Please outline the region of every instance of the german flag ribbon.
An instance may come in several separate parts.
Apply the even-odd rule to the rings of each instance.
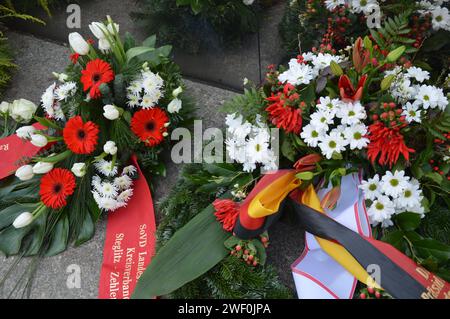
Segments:
[[[297,170],[281,170],[265,175],[255,187],[242,204],[234,232],[239,238],[248,239],[257,236],[266,230],[285,212],[293,212],[307,232],[305,251],[296,263],[292,266],[299,298],[352,298],[356,283],[356,279],[369,286],[384,289],[395,298],[404,299],[450,299],[450,285],[422,267],[390,245],[370,237],[370,228],[365,211],[364,200],[358,186],[360,178],[355,174],[344,177],[341,185],[342,193],[334,210],[325,212],[321,205],[320,196],[323,191],[316,192],[312,184],[300,191],[301,182],[295,177]]]

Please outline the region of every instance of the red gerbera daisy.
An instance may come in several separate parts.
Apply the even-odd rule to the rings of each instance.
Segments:
[[[233,231],[239,212],[239,205],[233,201],[229,199],[217,199],[212,203],[216,211],[214,213],[218,221],[223,224],[223,229],[229,232]]]
[[[369,133],[368,137],[370,141],[368,148],[368,157],[371,162],[374,163],[379,155],[378,162],[381,165],[389,165],[391,168],[397,161],[401,153],[407,162],[409,160],[409,154],[415,152],[415,150],[407,147],[404,141],[404,137],[400,132],[400,127],[395,127],[391,128],[384,126],[386,125],[380,121],[369,126]]]
[[[88,62],[85,70],[82,70],[81,82],[83,83],[83,87],[84,91],[90,90],[89,94],[91,98],[95,99],[101,96],[100,87],[103,83],[111,82],[114,78],[114,74],[111,68],[110,64],[100,59],[95,59],[95,60]]]
[[[274,125],[285,130],[287,133],[292,132],[296,134],[300,133],[302,126],[302,110],[298,106],[299,94],[295,92],[295,87],[287,83],[284,87],[283,92],[278,92],[277,94],[273,94],[266,99],[270,103],[266,110],[269,114],[269,118]]]
[[[151,109],[141,110],[135,113],[131,121],[131,128],[135,135],[138,136],[141,141],[145,142],[148,146],[152,147],[157,145],[161,143],[164,139],[164,135],[167,131],[165,124],[169,122],[169,119],[167,115],[162,109],[156,107]]]
[[[98,136],[99,130],[98,126],[94,123],[90,121],[83,123],[81,116],[77,116],[70,119],[63,130],[63,137],[65,142],[67,146],[73,153],[80,154],[88,154],[92,153],[95,149],[98,141]]]
[[[69,170],[60,168],[55,168],[42,177],[41,181],[39,194],[43,203],[48,207],[54,209],[58,209],[66,206],[67,202],[67,197],[73,194],[76,186],[75,177]]]

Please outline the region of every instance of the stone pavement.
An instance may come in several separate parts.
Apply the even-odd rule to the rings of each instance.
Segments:
[[[98,223],[94,238],[80,247],[72,248],[57,256],[44,259],[40,264],[31,292],[31,298],[96,298],[106,224],[104,219]],[[55,30],[50,28],[50,40],[41,38],[47,34],[40,30],[26,30],[22,26],[18,26],[24,33],[14,31],[8,32],[11,45],[16,54],[16,63],[20,66],[15,74],[12,82],[3,99],[9,101],[19,98],[25,98],[38,103],[42,92],[53,82],[52,71],[62,72],[68,62],[69,49],[56,37],[51,36]],[[290,223],[280,222],[270,231],[272,245],[268,249],[270,263],[276,266],[283,282],[293,289],[294,287],[289,265],[300,255],[303,248],[303,232]],[[224,102],[238,93],[220,88],[207,83],[219,84],[213,79],[203,78],[201,82],[186,80],[187,90],[193,97],[198,108],[197,117],[203,120],[203,127],[223,127],[224,114],[218,111]],[[123,29],[132,32],[140,33],[125,15],[130,11],[130,1],[90,1],[100,6],[106,2],[115,4],[95,11],[96,16],[85,17],[82,24],[97,20],[107,13],[111,13]],[[155,181],[154,201],[156,203],[169,193],[178,176],[180,166],[168,164],[167,177]],[[68,289],[66,283],[68,274],[67,267],[73,264],[79,265],[81,269],[81,289]],[[281,54],[276,43],[276,35],[266,32],[266,46],[271,41],[274,46],[272,51],[266,50],[261,59],[266,63],[276,63]],[[8,297],[7,293],[13,288],[21,272],[27,270],[26,265],[33,260],[25,259],[21,263],[15,276],[7,280],[4,291],[0,291],[0,298]],[[0,257],[0,279],[5,274],[9,266],[18,259]],[[241,57],[237,52],[235,58],[231,58],[229,68],[230,74],[243,65],[233,63]],[[242,79],[235,77],[231,85],[226,86],[237,88]],[[266,28],[277,19],[269,16]],[[244,77],[248,69],[243,68],[240,76]],[[31,31],[40,37],[35,37],[27,33]],[[283,13],[278,6],[277,15]],[[203,70],[210,66],[205,64]],[[258,75],[253,79],[257,82]],[[59,15],[55,14],[54,20]]]

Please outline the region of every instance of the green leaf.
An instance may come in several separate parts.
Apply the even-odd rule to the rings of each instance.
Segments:
[[[49,157],[39,157],[35,158],[35,161],[38,162],[53,163],[57,163],[69,157],[72,153],[70,150],[67,150],[63,152]]]
[[[267,255],[265,247],[259,239],[253,239],[251,242],[255,247],[257,251],[257,257],[259,258],[259,262],[261,265],[265,265],[267,259]]]
[[[30,228],[28,227],[17,229],[11,226],[0,232],[0,251],[4,253],[7,257],[18,254],[22,243],[23,239],[30,230]]]
[[[49,210],[47,207],[33,222],[30,226],[33,230],[27,235],[26,239],[26,245],[24,244],[26,250],[25,252],[25,256],[33,256],[38,254],[42,246],[45,236],[46,229],[47,223],[47,218]]]
[[[56,124],[55,122],[50,120],[46,118],[35,116],[34,115],[34,119],[42,125],[48,128],[52,128],[57,130],[61,130],[61,127]]]
[[[40,205],[37,203],[29,203],[25,204],[16,204],[8,207],[0,211],[0,230],[9,226],[10,226],[19,215],[24,212],[32,212]]]
[[[388,233],[382,237],[382,241],[386,242],[390,244],[401,251],[404,251],[404,237],[403,239],[404,234],[403,231],[399,230],[397,230]]]
[[[75,242],[75,246],[78,246],[89,240],[93,237],[95,230],[94,224],[92,220],[92,218],[89,212],[87,211],[86,210],[85,214],[82,226],[81,225],[80,231],[77,238]]]
[[[229,249],[233,249],[236,245],[238,245],[241,240],[238,238],[234,236],[230,236],[224,243],[224,246]]]
[[[69,220],[67,214],[65,216],[59,219],[52,232],[52,236],[51,241],[48,248],[46,252],[46,256],[53,256],[58,254],[64,251],[67,247],[69,236]]]
[[[309,181],[313,179],[314,177],[314,173],[312,172],[307,171],[305,172],[301,172],[297,174],[296,173],[296,177],[300,180]]]
[[[331,61],[330,66],[331,72],[336,76],[341,76],[343,73],[343,71],[339,64],[334,61]]]
[[[404,231],[412,231],[416,229],[420,226],[421,220],[421,216],[418,214],[405,212],[407,213],[402,213],[398,215],[397,215],[395,219],[398,226]]]
[[[174,235],[158,252],[138,282],[132,298],[139,299],[146,299],[167,294],[177,289],[205,273],[217,264],[229,254],[224,245],[225,240],[229,238],[230,234],[224,231],[220,223],[216,221],[214,214],[214,207],[210,205],[179,230]]]
[[[423,176],[433,181],[439,185],[443,182],[443,177],[439,174],[435,172],[431,172],[426,174]]]
[[[143,41],[142,46],[151,48],[155,48],[156,42],[156,35],[153,35],[149,37]]]
[[[136,47],[129,49],[126,53],[127,62],[130,62],[133,58],[141,56],[141,55],[149,53],[155,51],[155,48],[151,48],[144,46],[140,47]]]
[[[423,239],[417,240],[412,242],[414,247],[418,253],[425,258],[432,256],[436,258],[441,261],[448,261],[450,258],[450,246],[447,245],[433,239]]]

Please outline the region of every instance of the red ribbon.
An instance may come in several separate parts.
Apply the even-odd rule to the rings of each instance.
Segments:
[[[0,179],[5,178],[15,173],[15,172],[23,163],[20,162],[20,160],[26,158],[30,158],[36,155],[42,148],[35,146],[28,141],[20,138],[15,134],[14,134],[0,140]],[[46,128],[38,123],[32,125],[38,130],[42,130]]]
[[[136,158],[133,156],[133,163],[138,169],[139,178],[134,182],[134,193],[127,207],[119,209],[118,211],[108,213],[108,218],[103,256],[103,263],[101,269],[99,288],[99,298],[104,299],[127,299],[131,298],[132,293],[138,280],[150,262],[155,251],[156,236],[155,238],[156,227],[152,197],[149,187],[143,174],[138,165]]]

